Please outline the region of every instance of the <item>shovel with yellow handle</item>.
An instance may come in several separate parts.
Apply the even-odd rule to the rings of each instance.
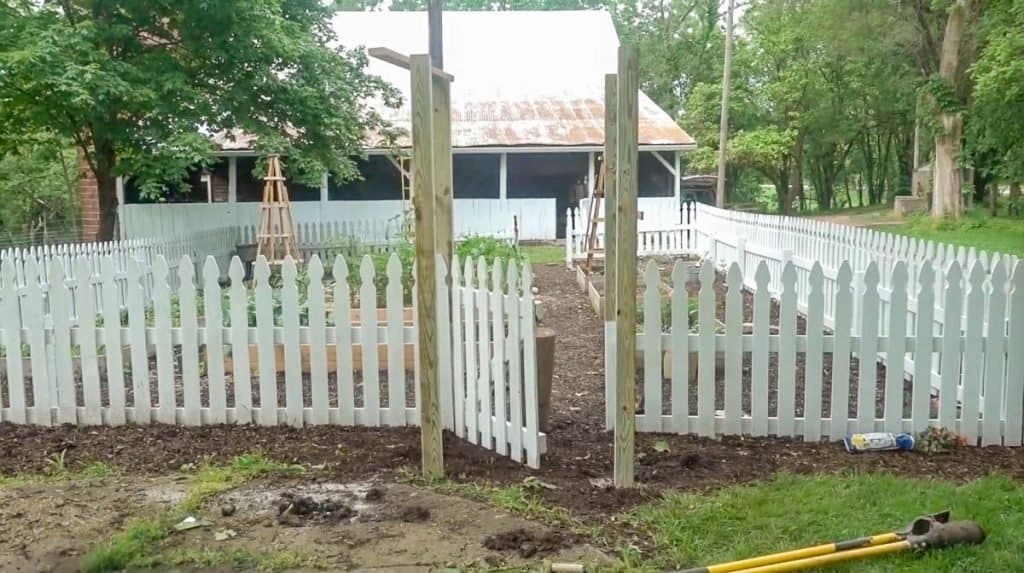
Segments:
[[[820,545],[726,563],[688,569],[674,573],[778,573],[798,571],[831,565],[837,563],[909,550],[927,550],[967,544],[981,544],[985,538],[985,531],[973,521],[949,521],[950,511],[944,512],[917,518],[904,530]]]

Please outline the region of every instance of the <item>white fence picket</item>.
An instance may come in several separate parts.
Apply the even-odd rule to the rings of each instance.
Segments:
[[[715,432],[714,424],[715,410],[715,374],[716,353],[715,344],[716,320],[715,311],[716,307],[714,286],[715,274],[712,262],[705,261],[700,271],[699,309],[698,374],[698,386],[697,399],[698,405],[697,434],[704,436],[713,436]]]
[[[689,432],[689,336],[690,332],[688,294],[686,288],[689,273],[688,267],[678,260],[672,270],[671,325],[671,337],[669,355],[671,359],[671,426],[668,430],[679,433]],[[606,364],[606,369],[611,366]]]
[[[393,426],[405,426],[406,381],[405,356],[403,337],[404,330],[402,274],[402,268],[397,254],[392,253],[386,267],[387,284],[386,289],[387,366],[388,370],[388,407],[387,424]]]
[[[3,341],[6,355],[7,379],[9,408],[3,420],[17,424],[27,423],[27,416],[23,354],[22,349],[22,322],[20,314],[20,297],[16,280],[16,263],[11,259],[4,259],[0,264],[0,280],[2,280],[2,297],[5,320]]]
[[[203,321],[206,337],[205,341],[208,399],[209,423],[216,424],[226,423],[227,419],[226,415],[227,407],[224,365],[224,326],[221,288],[219,282],[220,274],[215,257],[207,256],[203,264]]]
[[[857,422],[859,431],[871,431],[875,418],[877,373],[875,362],[875,354],[877,347],[879,320],[879,299],[878,284],[880,279],[878,268],[874,262],[870,262],[863,275],[862,286],[863,290],[859,294],[861,302],[860,309],[860,344],[857,350],[859,366],[857,404]]]
[[[336,342],[335,348],[336,356],[336,377],[339,417],[339,423],[348,426],[355,425],[355,407],[354,394],[352,328],[351,315],[351,292],[348,282],[349,270],[344,258],[340,255],[335,258],[332,269],[332,274],[335,279],[334,296],[334,323]]]
[[[778,435],[789,436],[795,434],[795,425],[796,387],[795,383],[796,347],[797,303],[796,285],[797,277],[796,268],[792,261],[787,261],[782,271],[779,319],[778,387],[777,403]]]
[[[475,273],[475,267],[472,257],[467,257],[465,261],[465,269],[463,275],[465,286],[463,292],[465,335],[464,339],[465,347],[465,369],[466,391],[465,412],[468,439],[472,444],[479,444],[480,425],[479,420],[479,400],[477,395],[478,385],[478,357],[477,338],[479,330],[479,323],[476,317],[476,293],[474,285]]]
[[[726,417],[725,432],[732,434],[741,434],[743,381],[741,377],[743,360],[742,343],[743,321],[743,299],[742,290],[743,280],[739,265],[734,262],[729,268],[727,275],[727,291],[725,315],[726,332],[724,413]]]
[[[891,270],[889,282],[891,286],[889,300],[886,357],[886,371],[883,413],[885,431],[898,432],[902,429],[904,402],[904,377],[903,366],[905,357],[908,275],[906,264],[899,260]]]
[[[84,412],[80,419],[81,423],[88,425],[102,425],[102,393],[98,365],[98,354],[96,332],[96,313],[94,292],[92,286],[92,271],[90,261],[83,257],[77,260],[75,272],[76,278],[75,298],[78,315],[77,325],[79,330],[79,355],[83,392],[83,400]],[[33,361],[33,380],[40,379]],[[26,279],[31,280],[29,274],[29,265],[26,263]],[[38,393],[35,398],[38,404]]]
[[[453,362],[452,347],[451,296],[449,285],[448,266],[443,255],[435,254],[436,305],[437,327],[436,331],[438,348],[437,357],[437,365],[438,385],[440,389],[440,408],[444,429],[453,430],[455,426],[454,415]],[[404,395],[401,404],[404,412]]]
[[[993,350],[1004,346],[1006,330],[1006,272],[1001,260],[994,260],[989,272],[990,290],[987,320],[985,367],[982,445],[1002,445],[1002,422],[1004,391],[1005,353]]]
[[[106,383],[108,395],[107,423],[111,425],[123,425],[126,421],[126,400],[123,351],[121,337],[121,317],[118,300],[120,293],[115,279],[114,262],[111,257],[104,257],[101,261],[101,276],[104,287],[103,292],[103,336],[106,361]],[[51,315],[54,320],[56,333],[56,316],[52,306],[54,289],[57,285],[51,284]],[[58,402],[61,393],[59,390],[60,384],[58,381]]]
[[[493,394],[491,379],[491,351],[489,311],[487,289],[488,282],[487,266],[484,257],[480,256],[477,262],[477,283],[476,314],[478,321],[478,339],[479,353],[478,376],[478,397],[480,405],[479,420],[481,439],[480,444],[487,449],[493,449],[492,433],[492,406],[491,402]]]
[[[943,340],[941,358],[941,386],[939,394],[939,426],[957,432],[956,417],[959,400],[958,388],[961,370],[961,332],[960,325],[962,293],[962,274],[960,262],[953,260],[945,274],[946,282],[946,289],[943,295],[944,305]]]
[[[965,309],[966,320],[965,341],[963,357],[963,369],[961,377],[961,402],[960,433],[970,445],[975,445],[980,437],[979,426],[981,392],[983,387],[984,369],[983,346],[982,342],[985,305],[985,294],[984,290],[985,272],[981,261],[975,260],[971,265],[969,273]]]
[[[284,356],[285,386],[285,424],[295,427],[301,427],[303,423],[304,400],[301,351],[299,344],[299,295],[297,282],[297,268],[294,260],[289,254],[280,268],[280,272],[283,283],[281,291],[282,313],[282,337]]]
[[[918,272],[917,307],[915,338],[914,367],[911,413],[913,432],[921,432],[928,427],[931,414],[931,380],[933,353],[931,349],[934,331],[934,290],[935,272],[930,262],[921,265]]]
[[[540,468],[540,456],[539,401],[537,381],[537,364],[535,338],[534,296],[532,291],[533,283],[533,276],[531,266],[527,264],[523,266],[522,281],[522,296],[520,300],[521,335],[524,342],[523,359],[525,395],[524,403],[526,422],[523,436],[523,440],[527,455],[527,464],[531,467]]]
[[[514,461],[521,462],[523,458],[523,436],[524,418],[523,414],[524,382],[522,363],[522,353],[523,343],[520,337],[521,332],[519,294],[519,272],[517,262],[511,261],[508,267],[507,285],[508,341],[508,354],[507,359],[509,367],[509,388],[510,420],[508,435],[511,457]],[[454,311],[458,312],[457,306],[453,306]]]
[[[1024,352],[1013,351],[1024,347],[1024,262],[1018,261],[1014,266],[1010,283],[1008,307],[1009,311],[1009,333],[1007,343],[1008,347],[1006,381],[1006,405],[1004,433],[1004,444],[1008,446],[1020,446],[1024,438],[1024,376]]]
[[[329,397],[326,340],[327,330],[325,299],[325,291],[323,283],[324,269],[320,256],[314,253],[308,264],[307,273],[309,280],[306,293],[308,309],[309,339],[309,358],[310,392],[312,412],[311,424],[322,425],[330,423],[329,413],[330,403]]]
[[[367,255],[362,258],[359,271],[361,281],[360,286],[359,304],[360,312],[360,341],[362,352],[362,386],[364,419],[369,426],[379,426],[381,422],[380,417],[380,391],[378,365],[377,324],[377,313],[376,290],[374,281],[375,273],[371,258]]]
[[[643,296],[643,330],[642,341],[644,354],[643,361],[643,415],[637,417],[637,430],[642,431],[655,432],[661,430],[662,395],[661,348],[662,327],[661,320],[660,275],[656,261],[648,260],[644,274],[645,289]]]
[[[505,335],[506,330],[504,304],[502,263],[500,258],[496,258],[493,263],[491,288],[489,294],[491,305],[491,319],[493,347],[492,376],[494,388],[494,429],[495,451],[501,455],[508,455],[506,392],[507,387],[505,353],[506,340]]]
[[[56,381],[56,405],[58,406],[57,421],[62,424],[77,424],[77,412],[71,341],[71,296],[65,282],[65,271],[61,260],[51,260],[48,278],[49,282],[49,302],[54,334],[52,349],[54,356],[54,365]],[[4,317],[13,317],[9,313]],[[15,355],[20,357],[20,351]]]
[[[823,368],[823,340],[825,301],[823,285],[824,277],[821,265],[815,261],[809,276],[809,292],[807,300],[807,316],[805,333],[807,337],[807,348],[805,356],[804,405],[803,412],[805,421],[803,434],[805,441],[818,441],[821,437],[822,384]]]
[[[201,425],[201,401],[198,354],[198,328],[194,265],[190,257],[186,254],[181,259],[178,267],[179,285],[179,302],[181,345],[181,381],[184,409],[183,424],[192,426]]]
[[[248,297],[244,283],[244,271],[240,260],[236,256],[230,264],[229,275],[231,284],[229,297],[231,328],[230,334],[232,362],[232,378],[234,403],[237,424],[253,423],[253,409],[250,360]]]
[[[767,263],[763,260],[758,265],[755,274],[756,287],[754,292],[753,329],[754,339],[751,360],[752,368],[751,386],[752,436],[764,436],[768,435],[769,400],[769,337],[770,303],[769,287],[770,277]]]
[[[451,323],[452,349],[452,393],[453,397],[454,433],[461,438],[466,438],[466,386],[464,348],[464,334],[465,326],[462,319],[463,310],[462,306],[464,293],[460,260],[457,255],[452,259],[451,270],[451,311],[452,319]],[[513,448],[513,456],[517,452]]]
[[[255,281],[255,292],[254,296],[257,332],[259,393],[260,402],[257,419],[259,425],[268,426],[277,425],[278,395],[276,373],[276,347],[274,339],[274,322],[272,292],[270,283],[271,273],[266,257],[260,255],[256,261],[253,273]]]

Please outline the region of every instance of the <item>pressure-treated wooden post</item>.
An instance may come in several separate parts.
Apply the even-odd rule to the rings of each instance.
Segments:
[[[635,46],[620,46],[618,53],[617,125],[616,152],[617,236],[615,281],[616,299],[616,368],[617,374],[615,443],[614,448],[614,482],[617,487],[631,487],[634,480],[635,424],[636,283],[637,277],[636,250],[637,246],[638,128],[638,53]]]
[[[420,370],[420,418],[423,474],[429,478],[444,477],[438,376],[437,315],[435,271],[435,197],[432,89],[432,72],[430,58],[426,55],[414,55],[410,57],[413,158],[414,197],[415,237],[417,293],[417,315]]]
[[[432,79],[432,94],[433,118],[432,129],[434,168],[433,174],[435,197],[435,239],[436,251],[444,257],[446,267],[450,270],[453,253],[453,199],[451,134],[450,82],[446,79],[435,76]]]
[[[616,74],[606,74],[605,79],[605,136],[604,157],[602,167],[604,174],[602,178],[604,189],[604,238],[605,260],[604,264],[605,296],[605,324],[606,428],[611,429],[615,428],[616,412],[616,328],[616,291],[615,287],[617,199],[616,186],[616,146],[617,78]]]

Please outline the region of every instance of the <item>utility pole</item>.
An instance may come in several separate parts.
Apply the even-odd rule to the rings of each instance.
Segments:
[[[717,185],[716,192],[716,206],[724,209],[726,196],[726,156],[728,132],[728,123],[733,34],[733,24],[734,0],[727,0],[726,39],[723,72],[719,148]]]

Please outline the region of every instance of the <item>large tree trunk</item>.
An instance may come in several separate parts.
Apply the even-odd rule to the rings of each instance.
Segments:
[[[804,190],[803,161],[803,138],[802,134],[797,137],[793,152],[791,175],[791,195],[797,199],[800,211],[806,211],[806,202]]]
[[[94,167],[98,190],[100,223],[98,241],[109,241],[118,239],[118,215],[117,211],[118,203],[116,178],[115,174],[116,156],[112,145],[103,142],[96,144]]]
[[[963,120],[958,111],[944,110],[939,113],[939,130],[935,137],[935,159],[933,169],[933,187],[932,216],[937,217],[959,217],[963,214],[962,199],[962,171],[957,162],[963,131]],[[963,0],[958,0],[950,10],[942,45],[940,64],[940,76],[954,92],[960,57],[960,47],[964,33],[966,10]]]

